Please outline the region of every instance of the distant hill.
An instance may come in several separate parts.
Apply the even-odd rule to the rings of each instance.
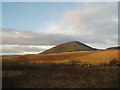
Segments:
[[[19,55],[0,55],[0,57],[10,57],[17,56]]]
[[[109,50],[117,50],[115,49],[119,50],[118,49],[120,50],[120,46],[116,46],[118,47],[111,47],[106,49]]]
[[[46,54],[57,53],[70,52],[83,51],[89,51],[98,50],[87,45],[77,41],[72,41],[70,42],[64,43],[56,46],[41,53],[42,54]]]

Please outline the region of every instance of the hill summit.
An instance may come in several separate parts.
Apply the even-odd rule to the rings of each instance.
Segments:
[[[83,51],[87,51],[98,50],[96,49],[91,47],[78,41],[72,41],[70,42],[64,43],[56,46],[52,48],[42,52],[41,54],[46,54],[57,53],[70,52]]]

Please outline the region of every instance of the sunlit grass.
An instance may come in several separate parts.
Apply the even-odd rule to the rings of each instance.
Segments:
[[[97,64],[106,62],[107,63],[112,60],[114,59],[118,60],[118,51],[120,50],[105,50],[103,51],[88,51],[72,52],[61,53],[53,54],[34,54],[18,56],[13,57],[3,58],[3,60],[9,62],[7,61],[12,62],[19,62],[25,60],[29,62],[30,64],[35,63],[46,63],[44,62],[49,63],[47,62],[54,63],[68,63],[70,61],[77,60],[83,62],[81,63],[86,63]]]
[[[81,62],[94,64],[105,63],[103,62],[110,63],[108,62],[114,59],[118,60],[118,50],[107,50],[105,51],[97,51],[94,53],[92,53],[88,55],[84,56],[76,57],[76,60],[80,60]]]

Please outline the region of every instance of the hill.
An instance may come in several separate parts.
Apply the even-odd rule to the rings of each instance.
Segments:
[[[118,60],[118,51],[120,50],[107,50],[101,51],[95,50],[97,51],[88,51],[72,52],[59,53],[51,54],[38,54],[24,55],[12,57],[3,58],[3,64],[4,62],[8,63],[13,62],[13,63],[18,62],[20,61],[21,63],[28,62],[31,64],[36,64],[48,62],[55,63],[69,63],[69,62],[74,60],[81,61],[83,63],[89,63],[94,65],[95,63],[95,65],[100,63],[104,63],[104,62],[108,63],[112,60],[114,59]]]
[[[17,56],[19,55],[0,55],[0,57],[4,58],[5,57],[10,57]]]
[[[108,50],[115,50],[119,49],[120,51],[120,46],[116,46],[118,47],[110,47],[106,49]]]
[[[64,43],[56,46],[41,53],[42,54],[47,54],[56,53],[69,52],[82,51],[89,51],[98,50],[87,45],[77,41],[72,41],[70,42]]]

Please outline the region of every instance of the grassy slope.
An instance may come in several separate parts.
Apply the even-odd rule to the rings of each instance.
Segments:
[[[95,49],[90,47],[82,43],[75,41],[71,41],[73,42],[64,43],[56,46],[41,53],[45,54],[56,53],[69,52],[82,51],[88,51],[97,50]]]
[[[104,62],[108,62],[115,58],[119,59],[118,58],[118,50],[107,50],[103,51],[89,51],[71,52],[67,53],[51,54],[38,54],[18,56],[13,57],[3,58],[3,68],[7,66],[9,68],[3,69],[2,80],[2,87],[5,88],[118,88],[119,85],[118,80],[118,79],[120,68],[112,67],[107,67],[89,68],[63,67],[58,68],[58,66],[52,66],[48,65],[48,67],[40,65],[39,63],[41,61],[62,62],[60,61],[65,62],[71,60],[80,60],[80,61],[89,63],[90,62],[94,64],[95,64],[96,61],[97,63]],[[36,68],[31,67],[21,68],[17,66],[20,65],[16,63],[17,62],[20,60],[25,60],[23,59],[27,60],[32,63],[37,63],[39,64],[38,66],[35,64],[31,64],[36,66]],[[16,67],[11,68],[12,65],[16,65]],[[15,69],[17,67],[20,69]],[[10,63],[11,62],[15,62],[15,63]],[[24,67],[25,67],[25,65],[21,66]],[[5,61],[7,62],[4,63],[4,60]],[[8,63],[7,65],[5,64]]]
[[[94,64],[107,62],[108,64],[109,62],[110,61],[114,59],[118,60],[118,54],[119,50],[107,50],[105,51],[97,51],[94,53],[92,53],[88,55],[80,57],[76,57],[76,59],[81,61],[82,62],[88,63],[87,62]]]
[[[12,62],[12,61],[16,61],[20,60],[25,59],[29,60],[30,63],[34,63],[49,62],[53,62],[58,63],[62,62],[63,63],[73,60],[79,60],[84,63],[87,63],[96,64],[104,62],[108,62],[116,58],[117,61],[118,59],[118,51],[120,51],[120,50],[106,50],[104,51],[88,51],[72,52],[63,53],[55,54],[37,54],[27,55],[19,56],[4,58],[2,59],[6,61],[6,60]]]

